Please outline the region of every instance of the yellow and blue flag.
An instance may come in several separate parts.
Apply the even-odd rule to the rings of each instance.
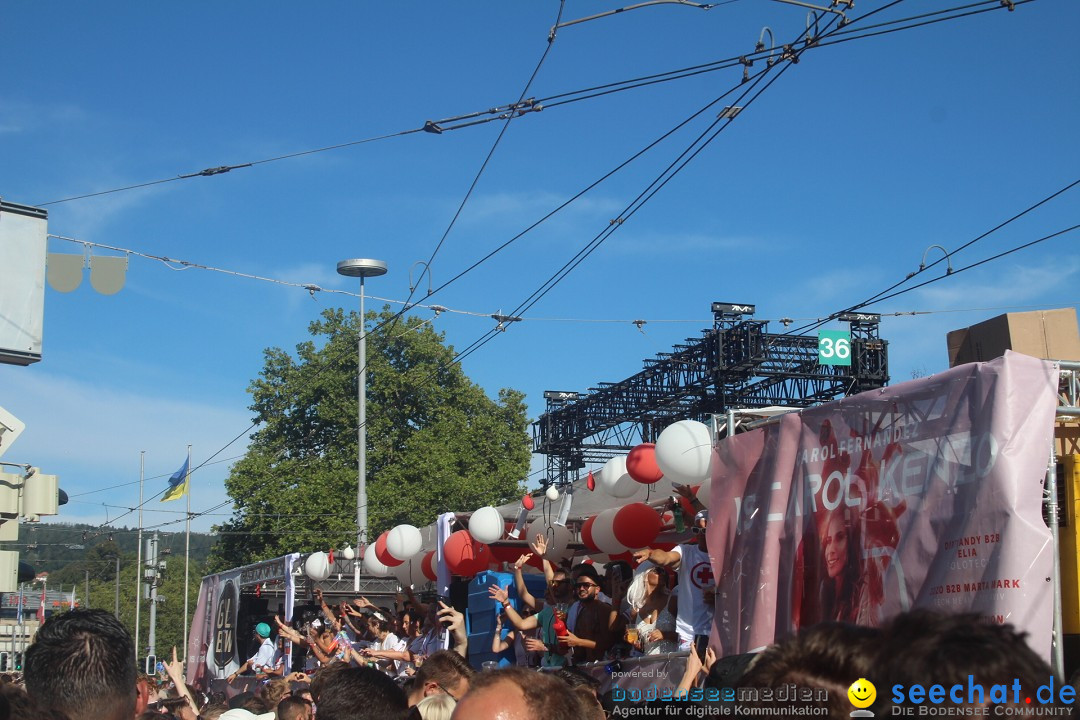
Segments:
[[[174,500],[181,498],[188,492],[189,473],[188,468],[188,460],[185,460],[183,466],[169,478],[169,486],[161,499],[162,502]]]

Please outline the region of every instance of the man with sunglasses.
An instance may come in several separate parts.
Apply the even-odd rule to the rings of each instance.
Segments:
[[[584,565],[575,572],[577,578],[574,584],[577,601],[573,632],[568,632],[558,638],[559,643],[570,648],[575,648],[575,659],[585,662],[589,662],[603,659],[605,652],[611,645],[615,627],[618,621],[618,614],[611,605],[599,599],[600,587],[600,576],[593,565]]]
[[[702,509],[695,516],[691,527],[692,537],[691,541],[676,546],[670,551],[646,548],[634,552],[634,558],[639,564],[647,560],[656,565],[677,569],[678,574],[676,627],[681,651],[689,650],[695,642],[707,643],[712,628],[715,605],[715,582],[707,545],[708,510]]]

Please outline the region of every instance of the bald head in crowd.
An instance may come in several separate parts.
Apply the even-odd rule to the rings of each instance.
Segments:
[[[112,614],[102,610],[75,609],[49,618],[40,628],[25,655],[24,678],[27,693],[43,708],[59,711],[72,720],[131,720],[136,710],[136,666],[134,644],[128,632]]]
[[[458,703],[452,718],[458,720],[578,720],[589,717],[589,713],[564,681],[546,674],[515,667],[481,673],[473,677],[469,691]]]

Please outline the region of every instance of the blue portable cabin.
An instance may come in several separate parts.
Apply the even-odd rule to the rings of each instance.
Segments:
[[[516,665],[513,646],[500,654],[490,652],[498,609],[498,604],[489,595],[489,587],[494,584],[504,587],[509,587],[509,601],[512,607],[520,612],[521,602],[518,596],[513,573],[490,571],[485,571],[476,575],[468,584],[468,610],[466,614],[466,629],[468,636],[469,650],[468,657],[470,664],[476,669],[480,669],[484,661],[497,661],[500,667]],[[543,597],[546,589],[546,583],[543,574],[533,573],[525,573],[523,577],[530,593],[537,597]],[[511,628],[504,622],[503,631],[504,635]]]

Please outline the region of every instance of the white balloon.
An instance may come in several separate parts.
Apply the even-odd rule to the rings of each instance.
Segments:
[[[306,575],[311,579],[317,582],[324,581],[330,576],[331,572],[327,554],[321,551],[317,551],[310,554],[306,560],[304,566]]]
[[[608,460],[601,471],[599,483],[601,489],[608,494],[617,498],[627,498],[635,494],[641,486],[628,473],[626,467],[626,455],[614,457]]]
[[[372,543],[366,547],[363,557],[363,567],[365,574],[382,577],[390,574],[390,569],[378,559],[376,555],[375,544]]]
[[[698,490],[696,496],[707,510],[710,506],[712,480],[711,477],[704,480]]]
[[[408,587],[419,588],[427,584],[428,580],[424,575],[422,569],[422,562],[427,551],[421,550],[411,558],[405,561],[400,565],[390,569],[393,575],[403,587]]]
[[[549,486],[545,492],[547,499],[552,502],[557,501],[560,495],[558,489],[553,485]]]
[[[545,556],[550,562],[557,562],[563,559],[567,552],[568,546],[572,539],[572,533],[566,527],[553,523],[549,525],[542,518],[538,518],[528,525],[526,529],[525,539],[530,543],[534,541],[537,535],[543,535],[547,541],[547,549]]]
[[[611,508],[598,514],[592,526],[591,533],[594,544],[602,552],[608,554],[618,554],[627,550],[626,546],[619,542],[615,535],[613,526],[615,516],[620,508]]]
[[[485,544],[494,543],[501,539],[504,531],[504,521],[497,508],[486,506],[475,511],[470,518],[468,528],[469,532],[476,541]]]
[[[690,420],[683,420],[668,426],[656,440],[656,462],[666,478],[681,484],[698,484],[711,479],[712,440],[709,429],[705,424]]]
[[[422,547],[423,539],[419,529],[409,524],[401,524],[391,529],[387,536],[386,549],[393,558],[400,560],[405,560],[412,557],[418,553]]]
[[[342,551],[342,556],[347,560],[354,560],[356,556],[356,551],[350,546],[346,546]]]

